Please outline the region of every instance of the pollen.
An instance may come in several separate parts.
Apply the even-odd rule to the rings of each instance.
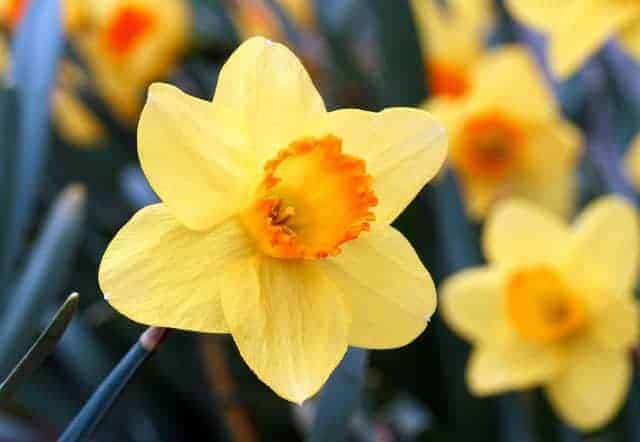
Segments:
[[[320,259],[339,254],[341,245],[356,238],[364,231],[368,231],[375,215],[370,210],[378,203],[372,188],[373,178],[366,173],[365,160],[342,153],[342,140],[332,135],[317,138],[305,138],[295,141],[279,152],[275,158],[267,162],[264,167],[264,176],[258,187],[255,200],[242,216],[243,223],[262,251],[269,256],[284,259]]]
[[[443,62],[434,62],[425,64],[426,68],[427,82],[429,89],[434,96],[443,96],[453,98],[457,98],[465,94],[469,88],[469,82],[466,70],[451,63]]]
[[[452,160],[455,167],[467,177],[483,181],[493,182],[502,180],[522,169],[526,161],[528,136],[522,124],[510,116],[499,110],[490,110],[471,117],[465,122],[452,147]]]
[[[546,267],[536,267],[518,271],[509,279],[506,289],[506,305],[509,318],[516,330],[526,339],[539,342],[552,342],[561,340],[579,331],[584,325],[586,321],[586,308],[584,299],[567,286],[561,276],[553,269]]]
[[[122,7],[116,12],[107,25],[104,37],[105,45],[109,52],[117,58],[121,58],[125,57],[133,51],[140,44],[153,28],[155,24],[155,16],[149,10],[136,6],[128,5]]]

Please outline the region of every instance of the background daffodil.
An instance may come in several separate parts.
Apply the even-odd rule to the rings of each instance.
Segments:
[[[90,2],[89,21],[86,30],[73,36],[73,41],[87,62],[92,73],[98,91],[109,104],[118,118],[125,123],[135,122],[143,101],[144,91],[151,82],[167,76],[179,60],[189,41],[189,28],[191,21],[191,13],[187,0],[164,0],[160,8],[154,0],[94,0]]]
[[[430,102],[427,107],[446,124],[451,142],[451,166],[459,179],[469,215],[476,220],[482,219],[496,201],[508,196],[521,196],[538,203],[565,217],[571,215],[575,202],[575,185],[573,172],[581,149],[581,137],[579,131],[563,117],[535,64],[524,48],[514,45],[503,47],[485,55],[472,71],[470,92],[458,100],[439,100]]]
[[[411,5],[420,39],[425,69],[426,83],[431,96],[446,98],[456,98],[467,92],[470,84],[470,69],[480,57],[484,49],[485,42],[492,20],[492,4],[485,0],[451,0],[445,5],[437,0],[412,0]]]
[[[640,136],[636,136],[631,145],[627,153],[625,161],[627,174],[631,182],[636,190],[640,189]]]
[[[285,47],[256,36],[240,46],[223,66],[212,102],[196,99],[167,84],[153,84],[138,126],[138,148],[142,168],[163,202],[140,210],[118,233],[103,256],[98,280],[107,300],[114,308],[137,322],[204,332],[231,333],[245,361],[265,383],[286,399],[299,403],[318,391],[350,345],[368,348],[391,348],[407,344],[423,331],[436,305],[433,283],[408,241],[389,225],[441,167],[447,151],[443,127],[425,111],[396,107],[377,113],[351,109],[326,112],[324,103],[298,59]]]
[[[465,270],[449,278],[442,286],[442,314],[449,325],[474,345],[467,369],[467,382],[472,392],[480,396],[543,385],[555,410],[571,425],[582,430],[592,430],[607,423],[623,404],[632,376],[631,348],[638,343],[638,306],[633,294],[638,275],[639,233],[635,209],[624,200],[613,196],[597,200],[586,208],[571,228],[555,215],[528,202],[515,200],[501,204],[489,218],[484,233],[484,249],[488,265]]]
[[[632,0],[579,0],[565,1],[543,0],[507,0],[506,5],[514,15],[525,23],[541,30],[548,36],[550,65],[554,73],[561,78],[568,77],[581,67],[588,58],[601,48],[606,41],[617,36],[624,46],[636,59],[640,58],[640,3]]]

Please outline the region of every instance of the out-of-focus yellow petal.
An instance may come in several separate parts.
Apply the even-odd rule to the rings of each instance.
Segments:
[[[630,147],[625,160],[626,171],[632,183],[637,190],[640,190],[640,134],[632,141],[631,147]]]
[[[593,0],[572,1],[566,8],[563,14],[557,16],[549,30],[549,37],[550,45],[549,54],[552,71],[561,78],[565,78],[571,75],[611,37],[640,14],[640,3],[627,1]]]
[[[431,60],[444,61],[463,68],[472,64],[481,53],[485,37],[490,25],[492,14],[490,1],[484,0],[476,0],[472,1],[456,0],[447,2],[446,7],[437,0],[411,0],[412,11],[420,38],[423,52]]]
[[[516,45],[506,45],[489,53],[474,67],[472,83],[474,88],[473,96],[470,100],[469,107],[485,109],[489,107],[503,108],[508,105],[509,114],[517,117],[524,123],[536,123],[556,119],[559,113],[556,103],[537,65],[524,46]]]
[[[640,337],[640,318],[637,300],[631,297],[613,297],[609,301],[597,315],[591,323],[589,331],[592,337],[598,341],[601,345],[610,349],[623,351],[628,349],[637,344]]]
[[[243,148],[246,143],[238,129],[238,124],[229,113],[210,102],[192,97],[169,85],[157,83],[151,86],[148,99],[141,116],[138,131],[138,150],[142,167],[153,188],[181,222],[191,228],[201,230],[211,227],[233,214],[239,207],[246,188],[250,165],[246,163],[247,150]]]
[[[568,7],[572,3],[580,3],[584,0],[564,0],[560,2],[553,0],[506,0],[505,4],[510,12],[519,20],[528,25],[544,30],[548,30],[552,25],[559,15],[564,15]]]
[[[57,129],[65,140],[77,146],[82,147],[94,146],[103,139],[105,132],[104,128],[100,122],[71,92],[59,87],[54,92],[52,98],[53,115],[52,118]]]
[[[232,263],[224,274],[221,283],[223,308],[230,330],[243,358],[260,379],[272,388],[277,394],[293,402],[300,403],[317,392],[342,358],[347,348],[350,315],[342,295],[317,267],[308,262],[255,257]]]
[[[565,120],[558,118],[546,124],[532,129],[527,149],[528,157],[527,173],[541,180],[549,179],[558,175],[567,175],[573,171],[581,153],[583,140],[582,135],[577,127]],[[553,152],[553,161],[549,161],[549,156]]]
[[[620,34],[620,39],[625,49],[636,59],[640,59],[640,16],[631,22],[625,27],[622,30]]]
[[[327,275],[345,295],[352,312],[352,322],[349,334],[349,345],[367,348],[393,348],[408,344],[424,330],[436,306],[435,288],[428,272],[424,267],[408,241],[397,231],[389,226],[380,226],[369,233],[363,233],[359,238],[344,245],[341,254],[319,263]]]
[[[474,348],[470,357],[467,370],[467,382],[472,393],[481,396],[534,387],[546,383],[561,371],[563,367],[563,354],[560,348],[546,346],[517,339],[512,339],[500,344],[488,343]]]
[[[326,130],[342,139],[344,151],[365,159],[368,173],[374,177],[374,190],[379,200],[378,205],[375,209],[376,220],[382,223],[390,223],[403,211],[421,189],[440,169],[445,159],[447,150],[447,138],[443,127],[438,121],[425,111],[407,108],[390,108],[378,113],[349,109],[335,111],[328,113],[328,126]]]
[[[514,193],[548,210],[563,219],[568,219],[574,214],[578,195],[576,178],[571,170],[564,173],[566,174],[551,174],[546,179],[540,176],[534,179],[531,177],[524,177],[514,184]]]
[[[509,200],[498,205],[488,219],[484,229],[483,244],[485,254],[488,260],[502,267],[511,268],[523,266],[534,266],[540,264],[555,264],[561,258],[569,243],[570,231],[562,220],[545,209],[523,200]]]
[[[326,112],[323,101],[298,58],[287,47],[260,37],[254,37],[243,43],[230,57],[221,70],[213,102],[240,114],[241,120],[250,132],[250,141],[262,160],[272,158],[275,154],[297,138],[315,135],[316,124]]]
[[[251,253],[251,246],[241,225],[234,220],[229,220],[210,231],[203,233],[187,229],[180,224],[162,203],[143,208],[119,231],[106,250],[99,269],[99,282],[106,299],[115,309],[136,322],[152,325],[204,332],[228,332],[220,300],[219,279],[228,261]]]
[[[603,349],[595,343],[586,340],[581,344],[572,349],[571,356],[563,373],[546,386],[546,391],[553,407],[560,416],[571,425],[583,431],[590,431],[602,426],[612,419],[623,404],[631,382],[632,366],[629,353],[620,351],[608,351]]]
[[[586,293],[596,296],[631,296],[638,278],[640,237],[637,213],[630,203],[620,197],[610,196],[598,199],[589,205],[578,218],[571,234],[569,252],[563,268],[570,280]]]
[[[441,306],[440,311],[448,325],[460,335],[471,341],[486,341],[490,342],[503,331],[506,323],[504,291],[505,277],[501,272],[485,267],[468,269],[455,274],[446,280],[441,287]]]

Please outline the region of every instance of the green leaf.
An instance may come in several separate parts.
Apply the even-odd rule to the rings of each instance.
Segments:
[[[395,106],[417,105],[425,98],[424,70],[421,52],[410,6],[408,0],[393,1],[383,0],[369,0],[377,26],[377,41],[381,57],[381,74],[377,89],[378,100],[382,107]]]
[[[9,399],[15,390],[36,371],[47,357],[53,350],[59,340],[62,336],[73,317],[78,305],[79,295],[76,293],[70,295],[56,313],[53,318],[28,351],[13,369],[4,381],[0,385],[0,401]]]
[[[57,63],[63,47],[62,28],[60,18],[60,6],[58,0],[36,0],[30,2],[13,40],[12,61],[12,68],[9,74],[10,81],[16,86],[19,114],[10,116],[3,112],[6,119],[13,123],[17,133],[15,149],[11,163],[6,165],[12,170],[7,176],[11,181],[9,185],[7,218],[0,233],[3,237],[2,242],[0,274],[10,275],[21,250],[22,241],[34,210],[38,187],[46,157],[49,143],[49,130],[50,96],[57,74]],[[16,114],[16,107],[12,106],[6,109]],[[3,187],[3,193],[8,190]]]
[[[16,361],[17,356],[28,343],[38,319],[46,310],[50,304],[46,299],[60,289],[70,269],[72,258],[78,246],[84,226],[86,199],[86,191],[82,185],[72,184],[62,191],[52,207],[29,255],[24,269],[14,286],[10,289],[4,312],[0,320],[0,373],[6,374]]]
[[[361,394],[364,382],[364,375],[367,359],[367,353],[364,349],[356,348],[350,348],[344,358],[329,379],[320,394],[318,408],[311,433],[308,442],[332,441],[337,442],[347,440],[347,429],[351,417],[361,402]]]

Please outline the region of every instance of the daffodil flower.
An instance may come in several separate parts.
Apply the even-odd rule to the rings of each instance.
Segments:
[[[87,61],[93,75],[98,91],[112,108],[116,116],[125,123],[134,123],[142,105],[144,92],[151,82],[165,77],[175,66],[188,45],[191,17],[187,0],[164,0],[160,8],[155,0],[94,0],[90,2],[89,21],[85,32],[73,36],[73,42]]]
[[[464,95],[470,87],[470,69],[484,52],[484,42],[490,27],[492,14],[490,1],[484,0],[452,0],[447,2],[446,8],[437,0],[412,0],[411,5],[423,52],[426,75],[426,83],[432,96],[443,98],[454,98]]]
[[[633,0],[575,0],[567,1],[545,0],[506,0],[506,6],[514,15],[525,23],[541,30],[548,36],[550,65],[554,73],[563,79],[571,75],[584,64],[587,59],[602,47],[605,42],[614,37],[618,37],[624,46],[636,59],[640,59],[640,2]]]
[[[440,168],[447,152],[443,127],[425,111],[395,107],[378,113],[347,109],[329,112],[299,60],[285,47],[256,36],[240,46],[222,68],[212,103],[192,97],[167,84],[152,85],[138,126],[138,150],[143,170],[163,202],[140,210],[116,235],[102,259],[98,280],[107,300],[113,307],[136,322],[203,332],[231,333],[245,361],[262,380],[284,398],[298,403],[316,393],[342,358],[348,345],[369,348],[393,348],[409,343],[424,330],[436,304],[433,282],[406,238],[389,225]]]
[[[481,396],[539,386],[543,387],[553,407],[568,423],[581,430],[593,430],[609,422],[623,404],[633,376],[630,351],[638,342],[638,305],[633,296],[638,275],[639,239],[637,216],[631,204],[617,197],[605,197],[589,205],[571,227],[551,213],[524,201],[507,201],[497,207],[487,222],[483,242],[488,265],[465,270],[449,278],[442,286],[441,311],[447,323],[458,333],[472,343],[473,349],[467,366],[467,382],[472,392]]]
[[[577,128],[564,119],[535,64],[524,48],[514,45],[503,47],[485,55],[472,69],[471,90],[458,100],[431,100],[426,107],[445,123],[451,137],[451,165],[460,181],[468,213],[474,220],[482,220],[495,202],[510,196],[524,197],[540,204],[567,218],[572,213],[575,201],[575,184],[573,172],[581,150],[581,136]]]

